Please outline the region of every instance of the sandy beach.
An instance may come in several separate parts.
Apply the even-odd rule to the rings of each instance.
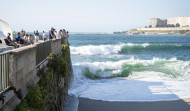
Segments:
[[[190,99],[185,99],[170,101],[165,101],[147,102],[111,102],[98,100],[94,100],[83,98],[79,98],[79,100],[78,111],[190,111]]]

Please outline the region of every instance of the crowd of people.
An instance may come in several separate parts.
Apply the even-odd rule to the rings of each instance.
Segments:
[[[10,36],[11,36],[11,33],[8,33],[7,38],[6,37],[5,41],[8,46],[15,46],[13,47],[18,48],[18,44],[31,45],[35,43],[39,42],[40,38],[40,34],[39,34],[38,30],[34,31],[34,33],[32,34],[26,34],[26,32],[22,29],[23,30],[17,33],[14,30],[13,34],[13,38],[16,40],[12,40]],[[50,31],[49,30],[49,34],[47,38],[45,31],[42,32],[42,37],[41,35],[42,39],[40,40],[44,41],[53,39],[64,38],[64,44],[68,44],[68,35],[69,37],[68,33],[70,33],[64,29],[62,31],[61,28],[58,32],[52,27]]]

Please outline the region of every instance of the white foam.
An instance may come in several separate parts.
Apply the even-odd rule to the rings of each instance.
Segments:
[[[114,45],[91,45],[76,47],[71,46],[70,48],[71,50],[71,54],[77,54],[92,55],[96,55],[100,54],[105,55],[112,54],[116,54],[120,52],[123,46],[133,46],[140,45],[145,47],[150,45],[148,43],[140,44],[136,44],[130,43],[126,44],[120,43],[122,44]]]
[[[171,79],[170,76],[172,76],[171,74],[179,73],[178,78],[176,78],[181,80],[185,78],[181,77],[183,78],[180,78],[180,75],[189,75],[189,69],[188,69],[190,66],[188,66],[189,64],[189,62],[185,62],[179,61],[175,58],[172,58],[168,60],[164,59],[154,58],[151,60],[146,60],[134,59],[134,57],[131,58],[127,60],[122,60],[115,62],[111,61],[103,62],[83,63],[78,63],[74,64],[74,66],[78,67],[81,73],[83,73],[83,71],[86,67],[87,68],[94,74],[96,74],[100,77],[110,77],[116,74],[120,74],[123,70],[122,66],[125,64],[132,65],[132,66],[138,64],[143,64],[144,66],[145,67],[152,66],[152,70],[162,69],[161,71],[156,71],[159,72],[165,72],[169,71],[168,74],[163,75],[165,79],[166,78]],[[133,75],[129,77],[133,77],[135,78],[139,77],[137,75],[133,76],[134,74]],[[103,70],[108,70],[107,69],[111,71],[105,71]],[[160,64],[156,64],[160,62],[162,63]],[[161,76],[163,74],[157,74]],[[99,73],[96,72],[98,71]],[[76,71],[75,73],[77,73]]]
[[[77,90],[70,90],[69,93],[80,97],[93,99],[97,100],[112,101],[151,101],[170,100],[175,100],[181,98],[189,98],[190,96],[190,92],[189,94],[190,89],[189,84],[190,86],[190,81],[181,81],[176,82],[172,81],[156,81],[158,82],[152,81],[148,81],[132,80],[128,80],[110,79],[100,83],[99,82],[95,82],[90,84],[82,84],[82,86],[78,86]],[[80,92],[75,92],[78,91]]]
[[[168,60],[164,59],[155,58],[151,60],[141,60],[132,58],[128,60],[123,60],[115,62],[105,62],[83,63],[78,63],[73,65],[74,73],[75,75],[73,84],[69,91],[70,96],[71,95],[98,100],[111,101],[151,101],[170,100],[174,100],[182,98],[190,98],[190,82],[189,78],[190,70],[190,61],[180,61],[175,58],[172,58]],[[98,70],[111,69],[116,69],[115,73],[122,70],[122,64],[136,64],[141,63],[148,66],[155,65],[158,61],[163,62],[167,62],[158,67],[165,67],[165,69],[172,70],[180,72],[182,76],[179,76],[179,78],[172,78],[168,76],[162,72],[148,71],[137,72],[133,72],[133,74],[128,77],[124,78],[101,79],[96,80],[92,80],[87,78],[82,74],[84,68],[88,67],[92,73]],[[105,73],[100,73],[103,75]]]
[[[116,53],[115,54],[119,52],[121,49],[122,45],[118,45],[114,46],[110,45],[101,45],[97,46],[93,45],[87,45],[89,46],[74,47],[71,46],[71,53],[74,54],[81,54],[90,55],[101,54],[105,55],[108,54],[112,54]]]

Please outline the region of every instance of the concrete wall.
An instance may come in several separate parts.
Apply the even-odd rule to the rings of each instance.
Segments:
[[[9,74],[10,82],[16,90],[16,91],[20,91],[23,99],[27,94],[28,92],[28,90],[27,86],[30,84],[36,84],[40,79],[37,75],[36,61],[38,56],[36,55],[39,55],[44,52],[39,52],[38,47],[39,47],[43,46],[38,44],[36,45],[31,45],[27,46],[12,50],[10,53],[9,62]],[[4,105],[0,99],[0,108],[1,110],[10,111],[15,109],[19,102],[20,102],[16,96],[17,95],[12,92],[8,91],[3,94],[4,95],[12,95],[12,97],[9,96],[9,99],[6,99]],[[57,54],[61,53],[61,39],[56,39],[58,40],[53,40],[49,41],[51,45],[51,52],[56,55],[59,55]],[[48,50],[49,49],[45,47],[44,50]],[[47,42],[43,43],[40,44],[47,44]],[[70,63],[70,55],[69,57],[69,61]],[[72,70],[72,66],[70,66],[71,68]],[[5,98],[7,98],[6,96]]]
[[[36,46],[36,52],[40,52],[41,53],[36,53],[36,65],[37,65],[45,59],[51,52],[51,42],[53,41],[44,41],[46,42],[36,44],[37,48]]]
[[[61,52],[61,39],[55,39],[57,40],[52,40],[51,43],[51,49],[52,53],[56,55],[60,52]]]
[[[22,89],[28,82],[36,73],[35,66],[36,68],[36,46],[34,45],[29,45],[31,46],[27,46],[13,50],[11,51],[9,59],[9,66],[10,64],[9,71],[10,81],[17,90]]]

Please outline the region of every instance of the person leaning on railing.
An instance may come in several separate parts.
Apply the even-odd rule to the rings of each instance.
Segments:
[[[68,46],[69,43],[68,42],[69,32],[67,30],[66,35],[66,43]]]
[[[60,30],[59,31],[57,37],[60,38],[64,37],[63,36],[62,32],[64,31]]]
[[[35,42],[38,42],[39,40],[39,35],[38,30],[36,30],[35,37]]]
[[[14,34],[14,38],[16,38],[16,32],[14,30],[13,36]]]
[[[53,26],[49,32],[49,36],[48,39],[50,40],[51,39],[55,39],[56,38],[54,34],[55,28],[54,30]]]
[[[17,43],[15,43],[11,40],[10,35],[12,34],[8,33],[7,38],[6,37],[5,41],[8,46],[14,46],[15,48],[19,48],[18,47]]]
[[[46,35],[44,30],[42,36],[42,37],[45,42],[46,39]]]

